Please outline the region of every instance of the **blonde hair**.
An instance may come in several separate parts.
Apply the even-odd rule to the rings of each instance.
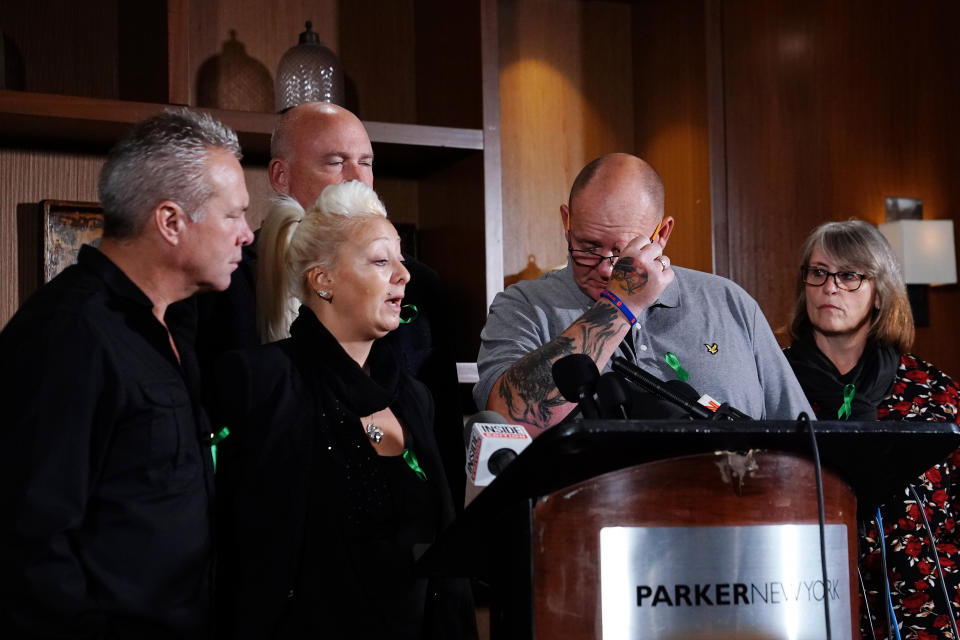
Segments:
[[[846,221],[825,223],[816,228],[807,239],[802,250],[801,266],[807,265],[814,250],[818,249],[831,260],[863,272],[873,283],[879,306],[874,312],[869,331],[869,338],[882,346],[892,346],[900,353],[908,352],[912,346],[915,334],[914,325],[901,267],[889,243],[876,227],[862,220],[851,219]],[[806,287],[802,278],[798,276],[797,285],[797,301],[790,320],[789,335],[794,342],[811,327],[806,305]]]
[[[315,267],[333,268],[338,258],[338,249],[350,235],[358,220],[387,216],[385,207],[373,189],[357,180],[327,186],[312,207],[306,211],[291,196],[277,196],[261,228],[258,244],[259,254],[257,284],[257,323],[262,342],[269,342],[289,337],[289,329],[297,311],[297,301],[303,303],[316,294],[307,282],[307,273]]]

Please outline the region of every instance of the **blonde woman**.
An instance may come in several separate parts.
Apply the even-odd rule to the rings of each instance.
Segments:
[[[409,273],[404,267],[398,235],[374,191],[358,181],[328,186],[308,212],[291,199],[280,199],[267,217],[260,236],[259,325],[265,338],[276,342],[227,355],[217,371],[222,420],[231,428],[232,453],[222,458],[226,523],[221,589],[226,597],[226,636],[238,638],[471,638],[476,633],[469,587],[464,581],[427,579],[413,575],[414,560],[453,517],[453,507],[433,433],[433,407],[427,388],[403,372],[389,346],[379,339],[397,327]],[[302,303],[292,325],[291,297]]]

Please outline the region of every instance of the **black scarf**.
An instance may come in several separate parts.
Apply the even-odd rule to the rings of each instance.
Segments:
[[[850,372],[841,375],[835,366],[817,347],[811,332],[807,333],[785,350],[785,354],[818,418],[825,420],[838,420],[837,412],[843,403],[843,391],[846,384],[853,384],[855,388],[849,420],[877,420],[877,406],[889,393],[895,380],[900,360],[899,354],[891,347],[882,347],[872,342],[868,342],[858,362]]]
[[[316,373],[317,378],[348,411],[357,416],[367,416],[392,405],[397,397],[400,377],[396,357],[388,344],[381,340],[375,340],[367,360],[368,375],[346,352],[309,307],[301,306],[298,317],[291,325],[291,337],[300,347],[296,354],[301,366]]]

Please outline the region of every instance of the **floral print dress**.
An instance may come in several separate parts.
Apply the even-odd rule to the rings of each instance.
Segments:
[[[945,460],[925,472],[912,487],[920,499],[919,504],[909,486],[902,492],[902,500],[889,503],[881,509],[890,591],[901,638],[914,640],[957,639],[951,620],[937,562],[942,570],[954,615],[960,624],[960,534],[957,527],[956,510],[960,510],[960,448]],[[960,386],[943,372],[910,354],[901,355],[896,381],[890,393],[877,407],[878,420],[897,420],[957,422],[960,402]],[[876,520],[867,524],[860,536],[860,568],[866,589],[872,632],[864,609],[861,616],[861,631],[864,639],[895,637],[888,635],[886,606],[882,578],[882,561]]]

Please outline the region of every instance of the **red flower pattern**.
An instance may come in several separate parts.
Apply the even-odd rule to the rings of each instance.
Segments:
[[[928,593],[924,592],[915,592],[904,597],[901,602],[904,610],[913,613],[918,613],[925,604],[930,601],[930,597]]]
[[[893,413],[898,413],[902,415],[909,414],[914,402],[908,400],[904,400],[894,404],[890,411]]]
[[[942,405],[951,403],[955,401],[956,395],[946,391],[939,392],[931,393],[930,397],[930,401],[936,404]]]
[[[922,550],[922,544],[917,540],[912,540],[908,542],[904,550],[907,555],[913,558],[917,558]]]
[[[903,640],[956,640],[940,581],[945,578],[956,616],[960,618],[960,534],[952,506],[960,503],[960,450],[956,449],[946,460],[925,472],[914,485],[936,542],[936,552],[943,574],[937,568],[930,536],[912,493],[904,490],[900,501],[892,501],[883,507],[888,575],[895,613]],[[878,420],[939,421],[957,422],[960,386],[934,367],[909,355],[904,355],[890,396],[883,400],[877,410]],[[886,637],[886,621],[882,569],[876,523],[871,523],[860,538],[861,557],[860,567],[867,588],[873,627],[877,638]],[[865,616],[861,622],[863,638],[871,637]]]
[[[934,503],[937,507],[942,509],[945,505],[947,501],[948,497],[946,491],[942,489],[938,489],[930,496],[930,501]]]

